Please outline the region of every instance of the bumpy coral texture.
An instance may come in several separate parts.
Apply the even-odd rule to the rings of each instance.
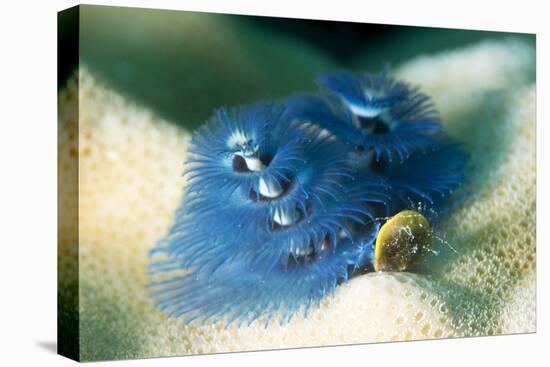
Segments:
[[[80,123],[78,152],[80,159],[79,257],[80,261],[80,344],[83,359],[123,358],[381,341],[524,332],[535,331],[535,88],[533,82],[534,52],[529,46],[513,41],[499,43],[488,42],[462,49],[412,60],[397,70],[398,77],[421,87],[432,96],[449,133],[466,144],[471,153],[473,174],[468,189],[474,194],[436,229],[443,239],[437,248],[438,254],[428,256],[410,273],[385,273],[360,276],[337,288],[333,297],[326,297],[318,308],[312,310],[307,319],[296,317],[283,327],[274,322],[266,330],[261,322],[248,327],[215,325],[183,326],[181,320],[168,319],[156,310],[145,292],[147,257],[150,245],[163,236],[173,223],[173,214],[180,201],[184,179],[173,173],[181,171],[182,155],[189,143],[189,134],[156,117],[149,111],[135,105],[101,85],[85,69],[79,72],[80,95],[73,82],[62,94],[66,100],[80,103]],[[75,147],[76,136],[67,130],[60,137],[60,145]],[[60,155],[60,179],[71,169]],[[61,120],[76,118],[60,104]],[[75,239],[65,237],[60,231],[60,240],[68,249]]]

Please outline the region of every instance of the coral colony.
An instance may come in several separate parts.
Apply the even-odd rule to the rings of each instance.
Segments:
[[[274,317],[284,324],[299,310],[307,317],[309,310],[351,277],[373,271],[403,271],[423,250],[429,240],[428,220],[436,220],[450,206],[448,197],[463,181],[466,156],[444,132],[430,97],[414,87],[390,77],[386,71],[376,75],[341,71],[320,76],[317,81],[323,92],[316,95],[296,95],[282,101],[219,109],[195,134],[185,163],[184,174],[187,179],[183,202],[176,213],[175,222],[169,233],[152,252],[149,273],[153,280],[149,288],[158,308],[172,317],[184,317],[185,323],[196,321],[251,323],[260,317],[267,324]]]

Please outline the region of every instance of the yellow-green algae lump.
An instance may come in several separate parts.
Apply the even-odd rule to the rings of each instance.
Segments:
[[[168,319],[154,308],[144,289],[147,279],[145,275],[148,250],[169,228],[185,182],[180,176],[189,134],[158,118],[149,110],[129,102],[118,94],[100,85],[83,69],[78,76],[80,88],[74,79],[62,93],[62,100],[71,102],[60,105],[60,127],[74,122],[78,115],[69,108],[79,101],[80,128],[77,135],[68,128],[58,142],[67,149],[67,154],[60,154],[60,181],[76,169],[69,161],[71,147],[78,149],[80,205],[78,222],[60,218],[68,227],[60,231],[61,262],[80,260],[80,344],[84,359],[131,358],[197,353],[399,340],[525,332],[535,332],[535,118],[534,51],[531,46],[513,40],[506,42],[486,42],[459,50],[419,58],[396,70],[399,77],[419,85],[433,96],[442,118],[451,134],[465,143],[474,160],[475,169],[467,188],[476,195],[455,211],[438,229],[458,252],[446,254],[444,245],[438,256],[428,254],[420,259],[413,274],[405,272],[373,273],[355,278],[341,286],[305,319],[299,315],[283,327],[273,322],[266,331],[261,322],[249,327],[223,329],[223,325],[183,326],[181,320]],[[79,225],[79,238],[73,238],[69,227]],[[75,241],[81,246],[76,253]]]
[[[379,231],[375,246],[374,263],[374,271],[404,271],[411,265],[416,262],[429,246],[431,239],[430,226],[428,221],[421,213],[411,210],[404,210],[395,215],[384,224]]]

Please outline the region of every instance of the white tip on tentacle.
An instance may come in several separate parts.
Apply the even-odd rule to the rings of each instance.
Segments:
[[[247,166],[250,171],[257,172],[262,170],[266,167],[265,166],[257,156],[248,156],[241,153],[236,153],[236,154],[241,156],[245,161]]]
[[[283,193],[283,189],[279,183],[275,180],[271,178],[260,178],[259,183],[259,193],[263,196],[269,198],[275,198],[279,196]]]
[[[282,226],[288,226],[293,224],[297,222],[299,218],[298,212],[296,210],[292,210],[280,208],[278,208],[273,214],[273,221]]]
[[[347,105],[350,110],[354,115],[366,118],[373,118],[378,116],[387,108],[385,107],[375,107],[362,105],[358,105],[349,103]]]

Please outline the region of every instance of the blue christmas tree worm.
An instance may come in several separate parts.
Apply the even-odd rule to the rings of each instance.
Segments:
[[[194,135],[185,168],[188,181],[183,202],[176,214],[176,221],[170,232],[153,251],[149,273],[154,279],[150,286],[151,294],[160,310],[172,317],[185,316],[185,323],[201,320],[249,323],[264,315],[267,324],[274,316],[282,322],[288,321],[298,310],[305,313],[349,277],[373,270],[374,246],[383,219],[418,205],[430,208],[430,220],[449,203],[448,196],[463,181],[466,156],[444,132],[430,98],[417,89],[392,78],[385,71],[379,75],[337,72],[317,78],[324,94],[295,96],[283,101],[220,109]]]

